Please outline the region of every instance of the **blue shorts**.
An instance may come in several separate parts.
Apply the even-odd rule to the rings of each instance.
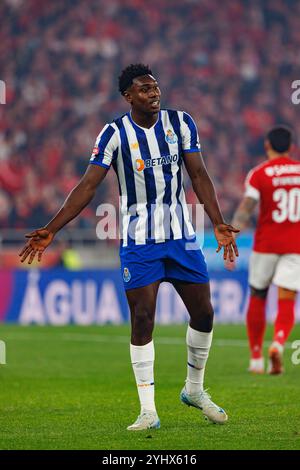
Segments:
[[[137,245],[120,248],[121,272],[125,290],[128,290],[145,286],[150,284],[158,280],[164,280],[168,281],[177,280],[194,283],[207,283],[209,280],[205,258],[200,248],[196,245],[197,249],[186,249],[188,243],[192,243],[195,248],[196,240],[176,239],[178,240],[171,240],[161,243],[151,243],[143,245]]]

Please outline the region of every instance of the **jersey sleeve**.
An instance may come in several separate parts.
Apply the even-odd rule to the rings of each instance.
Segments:
[[[201,147],[197,127],[192,117],[187,113],[183,111],[181,121],[181,128],[182,142],[183,150],[186,152],[199,152],[201,149]]]
[[[260,200],[260,192],[259,173],[255,170],[251,170],[248,174],[245,181],[245,192],[244,197],[249,197],[258,201]]]
[[[115,159],[118,152],[118,145],[117,132],[115,128],[111,125],[107,124],[100,133],[97,138],[95,144],[92,154],[90,158],[90,163],[95,164],[101,166],[105,168],[110,168],[112,161]]]

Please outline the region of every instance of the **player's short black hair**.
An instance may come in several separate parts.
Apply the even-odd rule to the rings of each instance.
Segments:
[[[152,72],[148,65],[140,64],[131,64],[124,69],[119,77],[119,90],[122,95],[124,95],[125,91],[132,85],[134,77],[135,78],[145,75],[152,75]]]
[[[273,128],[268,132],[267,137],[268,141],[269,141],[272,148],[274,150],[279,153],[283,153],[289,150],[290,147],[293,140],[293,134],[292,130],[288,127],[286,126],[280,125]]]

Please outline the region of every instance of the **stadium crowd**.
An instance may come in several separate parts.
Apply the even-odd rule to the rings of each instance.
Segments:
[[[291,83],[300,77],[297,73],[300,60],[300,2],[289,0],[232,0],[226,3],[215,0],[109,0],[67,0],[52,2],[45,0],[3,0],[0,5],[0,79],[6,83],[6,105],[0,105],[0,228],[16,228],[35,227],[47,222],[85,170],[96,136],[106,122],[127,111],[127,105],[118,93],[117,78],[122,68],[130,63],[143,62],[149,64],[161,87],[163,107],[187,110],[197,122],[205,160],[216,187],[225,216],[229,220],[241,196],[246,172],[263,158],[263,136],[270,125],[281,122],[290,125],[298,132],[299,108],[291,102]],[[117,203],[117,196],[114,172],[110,171],[93,203],[72,225],[78,227],[93,227],[95,223],[95,207],[101,201]],[[186,180],[187,199],[193,203],[194,197],[190,185]]]

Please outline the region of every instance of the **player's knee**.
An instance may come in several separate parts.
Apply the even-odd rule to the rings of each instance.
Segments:
[[[212,306],[210,305],[205,309],[201,309],[196,316],[191,316],[191,327],[199,331],[205,332],[209,333],[213,329],[213,325],[214,313]]]
[[[278,298],[281,300],[286,299],[291,300],[295,300],[297,293],[297,292],[292,290],[281,287],[278,287]]]
[[[250,286],[251,292],[251,296],[257,297],[263,299],[265,299],[267,296],[268,292],[268,288],[263,289],[259,289],[255,288],[252,286]]]
[[[152,335],[154,327],[154,314],[149,307],[139,307],[141,308],[136,308],[132,317],[132,325],[131,338],[132,344],[143,345],[149,343],[152,339]]]
[[[153,330],[154,326],[154,310],[151,306],[141,305],[137,305],[134,312],[133,319],[133,327],[135,331],[146,331],[147,333]]]
[[[212,307],[211,310],[204,312],[201,320],[202,326],[202,331],[205,332],[209,332],[213,329],[213,325],[214,313]]]

